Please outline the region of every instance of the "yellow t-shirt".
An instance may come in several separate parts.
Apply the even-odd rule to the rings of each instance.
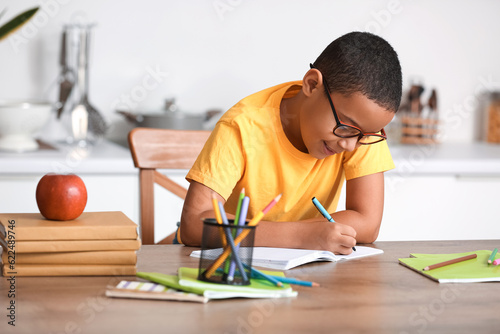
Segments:
[[[248,216],[249,220],[260,211],[278,194],[283,193],[281,200],[266,215],[264,219],[272,221],[295,221],[320,216],[319,212],[312,203],[312,197],[316,197],[329,212],[335,212],[344,180],[385,171],[394,168],[393,162],[386,141],[370,145],[363,145],[351,152],[344,152],[330,156],[320,160],[298,150],[289,142],[283,130],[280,119],[280,106],[281,100],[295,95],[301,90],[302,81],[296,81],[275,86],[246,97],[226,112],[216,125],[198,158],[186,177],[188,181],[194,180],[212,189],[226,199],[225,210],[230,213],[235,213],[240,192],[244,187],[246,195],[250,197]]]

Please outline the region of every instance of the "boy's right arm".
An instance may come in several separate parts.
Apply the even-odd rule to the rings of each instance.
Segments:
[[[225,200],[217,193],[203,184],[193,181],[191,181],[184,203],[181,218],[180,232],[182,243],[188,246],[200,246],[202,237],[203,225],[203,218],[215,218],[215,213],[213,209],[212,199],[215,194],[218,201],[224,204]],[[228,218],[232,218],[232,216],[228,214]]]
[[[261,221],[258,226],[255,242],[255,246],[313,249],[329,250],[336,253],[347,254],[352,253],[352,248],[356,243],[356,232],[352,227],[338,223],[333,224],[319,217],[302,221],[280,222]],[[216,196],[217,200],[224,204],[225,200],[218,194],[211,189],[202,184],[192,181],[187,194],[182,212],[180,229],[182,242],[188,246],[200,246],[203,228],[202,219],[215,216],[212,204],[212,193]],[[233,218],[233,215],[227,214],[228,218]]]

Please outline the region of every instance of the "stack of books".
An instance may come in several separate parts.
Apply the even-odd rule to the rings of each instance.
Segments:
[[[2,272],[4,276],[75,276],[136,275],[137,252],[141,244],[137,230],[137,225],[121,212],[84,212],[79,218],[69,221],[54,221],[45,219],[40,213],[0,214],[0,243],[3,249],[2,256]]]

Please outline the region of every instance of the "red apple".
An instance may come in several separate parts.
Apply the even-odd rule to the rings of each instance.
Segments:
[[[46,219],[53,220],[72,220],[78,218],[84,210],[87,202],[87,191],[84,182],[79,176],[72,174],[60,174],[50,173],[43,176],[38,183],[36,190],[36,199],[38,207],[41,213]]]

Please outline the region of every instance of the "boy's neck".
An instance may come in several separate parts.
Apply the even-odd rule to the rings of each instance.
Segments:
[[[280,106],[280,118],[282,127],[285,134],[287,138],[294,147],[300,151],[304,153],[308,153],[307,149],[302,139],[300,127],[300,112],[302,104],[304,97],[301,90],[295,96],[288,98],[282,99]]]

